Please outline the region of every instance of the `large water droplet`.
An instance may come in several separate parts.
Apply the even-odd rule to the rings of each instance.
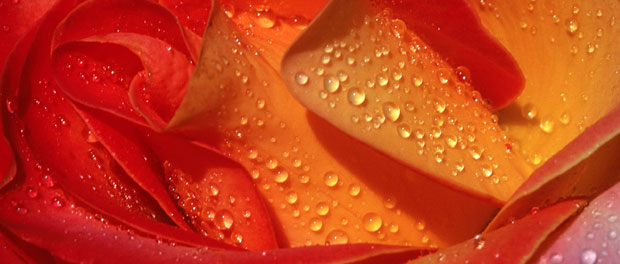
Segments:
[[[335,93],[339,89],[340,85],[340,80],[336,77],[332,75],[326,75],[324,78],[324,89],[329,92],[331,93]]]
[[[323,221],[319,218],[315,217],[311,219],[310,220],[308,224],[310,229],[313,231],[317,232],[321,230],[323,226]]]
[[[338,182],[338,175],[335,173],[330,171],[330,172],[325,173],[324,178],[324,183],[329,187],[335,187]]]
[[[329,204],[325,202],[318,202],[316,206],[316,213],[319,215],[324,216],[328,214],[329,212]]]
[[[373,212],[369,212],[364,215],[362,219],[362,222],[364,226],[364,229],[370,232],[375,232],[379,230],[381,228],[382,224],[382,218],[378,214]]]
[[[359,89],[354,87],[354,88],[349,89],[347,98],[350,103],[355,106],[358,106],[365,102],[366,97],[365,92],[364,92]]]
[[[584,250],[581,254],[580,258],[581,264],[593,264],[596,262],[597,258],[597,254],[595,251],[588,249],[589,250]]]
[[[409,138],[411,134],[412,130],[410,126],[406,124],[399,124],[397,128],[398,134],[403,138]]]
[[[395,104],[391,102],[385,102],[382,107],[383,113],[387,118],[389,120],[393,122],[397,120],[400,116],[400,108]]]
[[[309,79],[308,75],[302,72],[298,72],[295,76],[295,80],[297,84],[302,85],[306,85],[308,83]]]
[[[327,245],[332,245],[347,244],[349,240],[348,234],[345,232],[339,229],[334,229],[336,230],[333,230],[327,235],[326,242]]]
[[[282,183],[286,182],[289,176],[289,174],[284,168],[278,167],[280,168],[276,169],[274,176],[274,181],[278,183]]]
[[[218,229],[223,230],[229,230],[232,226],[234,222],[234,220],[232,215],[228,210],[224,209],[223,209],[221,210],[220,210],[215,214],[214,223]]]

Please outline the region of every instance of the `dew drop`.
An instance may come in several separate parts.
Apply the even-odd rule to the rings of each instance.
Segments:
[[[420,77],[413,77],[413,80],[412,78],[413,83],[416,87],[420,87],[423,83],[424,82],[422,78]]]
[[[391,225],[390,223],[389,230],[392,233],[397,233],[399,230],[399,225],[394,223],[392,223]]]
[[[483,151],[480,147],[474,145],[469,148],[469,152],[471,156],[474,160],[479,160],[481,158]]]
[[[328,54],[324,54],[321,58],[321,63],[325,65],[329,64],[331,61],[331,56]]]
[[[552,263],[561,263],[563,260],[563,256],[559,254],[555,254],[551,256],[550,261]]]
[[[493,168],[487,164],[485,164],[481,166],[481,170],[484,177],[491,177],[493,174]]]
[[[354,197],[358,196],[361,190],[360,186],[356,184],[350,184],[348,190],[349,195],[353,196]]]
[[[383,87],[385,87],[389,82],[388,76],[384,73],[379,73],[376,77],[377,84],[378,84]]]
[[[330,171],[330,172],[325,173],[324,178],[324,183],[329,187],[335,187],[338,182],[338,175],[335,173]]]
[[[254,15],[256,16],[256,21],[259,26],[265,28],[273,28],[276,22],[276,17],[271,11],[267,10],[265,11],[258,12]]]
[[[362,221],[365,230],[371,232],[375,232],[379,230],[381,228],[382,224],[382,219],[379,214],[372,212],[368,212],[370,213],[367,213],[363,216]]]
[[[311,219],[310,218],[309,224],[309,228],[313,231],[317,232],[321,230],[323,226],[323,221],[319,218],[315,217]]]
[[[274,175],[274,181],[278,183],[282,183],[286,182],[289,176],[289,174],[286,170],[282,168],[277,168]]]
[[[326,242],[327,245],[334,245],[347,244],[349,240],[348,234],[346,232],[339,229],[334,229],[336,230],[333,230],[327,235]]]
[[[329,92],[331,93],[335,93],[339,89],[340,85],[340,80],[336,77],[332,75],[326,75],[324,78],[324,89]]]
[[[402,138],[406,138],[405,139],[410,137],[412,130],[410,126],[406,124],[399,124],[397,128],[398,133]]]
[[[354,87],[354,88],[349,89],[347,98],[350,103],[355,106],[358,106],[365,102],[366,97],[365,92],[362,91],[357,88]]]
[[[325,202],[318,202],[316,206],[316,213],[321,216],[324,216],[328,214],[329,212],[329,205]]]
[[[396,197],[392,196],[389,196],[385,198],[383,202],[385,207],[388,209],[393,209],[396,205]]]
[[[580,258],[581,264],[593,264],[596,262],[597,258],[597,253],[594,251],[589,249],[582,252]]]
[[[393,19],[391,22],[391,26],[393,34],[398,38],[402,38],[407,29],[406,25],[402,20],[398,19]]]
[[[228,210],[224,209],[218,211],[215,215],[214,223],[217,228],[221,230],[229,230],[232,226],[234,222],[234,220],[232,215]]]
[[[544,119],[546,120],[541,120],[539,127],[542,131],[549,134],[553,132],[554,128],[555,122],[549,119]]]
[[[451,148],[455,148],[458,142],[457,136],[455,135],[447,135],[445,138],[446,144]]]
[[[400,109],[397,105],[392,102],[387,102],[382,105],[383,114],[391,121],[394,122],[399,119],[400,115]]]
[[[274,158],[270,158],[265,162],[265,166],[270,169],[275,169],[278,165],[278,160]]]
[[[302,85],[306,85],[308,83],[309,79],[308,75],[302,72],[298,72],[295,76],[295,80],[297,84]]]
[[[438,79],[441,84],[447,84],[449,81],[449,71],[446,69],[439,69],[437,73],[437,75]]]
[[[565,112],[560,115],[559,120],[561,124],[566,125],[570,122],[570,117],[568,113]]]
[[[567,26],[567,32],[572,35],[573,34],[574,34],[578,31],[579,27],[579,26],[577,21],[573,19],[569,19],[566,24]]]
[[[537,115],[538,112],[537,111],[533,105],[528,103],[529,104],[524,105],[522,109],[522,116],[527,119],[529,120],[533,120]]]
[[[286,196],[286,201],[290,204],[295,204],[297,201],[298,200],[298,196],[296,192],[292,191],[290,191]]]
[[[474,249],[479,250],[483,249],[485,247],[486,241],[482,236],[478,235],[476,235],[473,239],[473,241]]]

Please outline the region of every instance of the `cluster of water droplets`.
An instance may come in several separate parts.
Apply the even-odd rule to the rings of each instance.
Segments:
[[[425,43],[410,31],[402,20],[391,17],[389,9],[374,16],[367,16],[358,27],[350,30],[349,35],[324,45],[322,51],[308,55],[317,62],[315,66],[298,71],[294,77],[295,84],[302,87],[317,87],[318,91],[308,91],[315,94],[332,110],[329,115],[338,115],[341,108],[350,108],[344,111],[352,115],[343,118],[358,126],[361,133],[394,136],[412,144],[416,149],[415,153],[444,168],[450,174],[457,176],[467,172],[473,174],[481,180],[488,179],[493,185],[507,179],[508,173],[501,171],[497,157],[512,156],[512,141],[499,129],[496,116],[490,114],[479,92],[472,89],[469,69],[462,66],[454,68],[445,63],[439,55],[427,47]],[[498,146],[505,151],[492,153],[484,147],[493,144]],[[466,172],[467,164],[478,164]],[[465,119],[461,118],[464,112],[472,113]]]

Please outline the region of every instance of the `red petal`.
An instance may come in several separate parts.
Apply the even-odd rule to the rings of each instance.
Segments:
[[[184,26],[188,28],[196,34],[202,36],[206,27],[210,9],[211,7],[211,1],[201,0],[160,0],[159,2],[166,7],[172,11]]]
[[[429,255],[411,262],[412,263],[526,263],[535,251],[547,237],[550,234],[577,211],[583,202],[576,200],[571,200],[559,203],[544,209],[536,213],[525,217],[511,224],[489,233],[479,235],[469,240],[452,247],[440,250],[436,254]]]
[[[545,249],[540,258],[538,263],[620,263],[620,245],[618,236],[620,231],[620,184],[617,184],[593,200],[576,219],[569,224],[558,236],[554,241],[550,241],[551,245]]]
[[[23,63],[28,70],[18,74],[20,82],[10,82],[11,85],[3,86],[3,95],[14,95],[19,91],[18,97],[14,98],[17,107],[12,115],[7,116],[10,121],[8,131],[13,144],[19,139],[28,141],[16,146],[15,150],[21,151],[29,145],[34,148],[32,156],[38,157],[44,165],[36,164],[38,170],[43,170],[50,185],[54,185],[54,179],[85,202],[139,229],[184,241],[190,244],[201,245],[210,244],[204,238],[192,233],[185,232],[167,224],[155,221],[155,219],[165,222],[169,220],[152,198],[137,186],[117,165],[102,146],[87,141],[88,130],[69,102],[60,94],[51,79],[48,67],[50,63],[49,46],[53,29],[70,7],[66,7],[46,18],[34,40],[34,45]],[[63,204],[60,200],[56,204]]]
[[[509,201],[487,228],[492,230],[526,214],[533,208],[543,207],[557,201],[572,197],[592,197],[619,181],[617,177],[620,173],[620,165],[617,154],[620,147],[620,106],[618,106],[590,127],[535,171],[525,183],[520,187]]]
[[[249,175],[237,165],[216,154],[170,134],[161,134],[147,130],[101,112],[80,111],[92,130],[115,158],[136,181],[153,195],[167,211],[178,212],[175,205],[170,203],[170,196],[175,197],[176,201],[185,212],[186,218],[196,230],[215,238],[222,236],[220,240],[254,250],[263,250],[277,247],[273,230],[268,214]],[[223,229],[222,220],[229,221],[233,225]],[[225,212],[227,219],[208,219],[214,216],[222,216]],[[166,185],[171,190],[169,194],[165,190]]]
[[[439,4],[433,0],[401,1],[384,1],[374,0],[375,4],[381,7],[390,9],[394,16],[401,19],[417,34],[429,44],[432,48],[440,53],[453,67],[466,66],[471,72],[471,80],[473,85],[491,105],[495,109],[505,107],[521,93],[525,81],[522,73],[513,57],[483,28],[478,18],[466,0],[453,0],[443,1]]]
[[[410,259],[427,253],[429,251],[401,247],[365,244],[295,248],[258,252],[244,252],[188,247],[175,242],[156,239],[119,225],[73,202],[59,190],[42,187],[36,189],[36,196],[32,195],[30,190],[22,186],[3,193],[0,199],[0,220],[7,228],[25,240],[38,246],[49,250],[53,255],[70,262],[125,263],[170,263],[174,262],[189,263],[309,263],[351,262],[376,259]],[[32,185],[44,179],[28,166],[26,185]],[[60,198],[66,203],[58,208],[49,202]],[[51,215],[54,221],[49,221]]]
[[[61,45],[54,51],[52,69],[63,90],[75,100],[83,104],[118,114],[137,123],[142,123],[134,109],[156,130],[163,128],[171,117],[183,98],[188,80],[194,69],[185,56],[160,40],[143,35],[131,33],[114,33],[101,36],[90,37],[81,41],[69,42]],[[121,65],[113,68],[120,67],[130,70],[119,70],[124,81],[118,82],[119,75],[111,76],[111,72],[117,69],[106,69],[111,65]],[[124,46],[136,55],[127,55],[127,51],[120,51],[116,45]],[[142,67],[136,66],[136,56],[140,59]],[[135,108],[129,108],[129,101]],[[128,78],[133,78],[130,85]],[[89,77],[84,78],[85,73]]]
[[[28,263],[23,259],[22,258],[19,250],[14,243],[2,232],[0,232],[0,258],[3,262],[8,263]]]
[[[60,1],[56,0],[38,0],[34,1],[4,1],[0,2],[0,17],[2,17],[2,21],[0,24],[0,47],[0,70],[5,64],[5,60],[15,45],[18,40],[29,32],[39,19],[45,15],[47,11],[53,8]]]
[[[121,0],[104,0],[100,1],[90,0],[81,4],[66,17],[58,27],[53,42],[52,49],[67,41],[83,39],[95,35],[102,35],[110,33],[134,33],[141,34],[156,38],[168,43],[175,49],[186,55],[188,59],[193,59],[197,58],[197,54],[192,54],[193,50],[189,48],[185,32],[175,16],[167,9],[159,4],[144,0],[127,1]]]

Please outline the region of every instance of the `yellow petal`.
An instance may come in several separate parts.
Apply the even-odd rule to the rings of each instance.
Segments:
[[[526,87],[516,102],[498,114],[501,126],[515,139],[515,149],[525,155],[533,166],[539,166],[550,157],[620,102],[620,87],[618,83],[620,31],[620,25],[615,25],[620,9],[617,1],[476,1],[471,4],[477,8],[483,24],[509,51],[517,61],[523,71],[526,81]]]

